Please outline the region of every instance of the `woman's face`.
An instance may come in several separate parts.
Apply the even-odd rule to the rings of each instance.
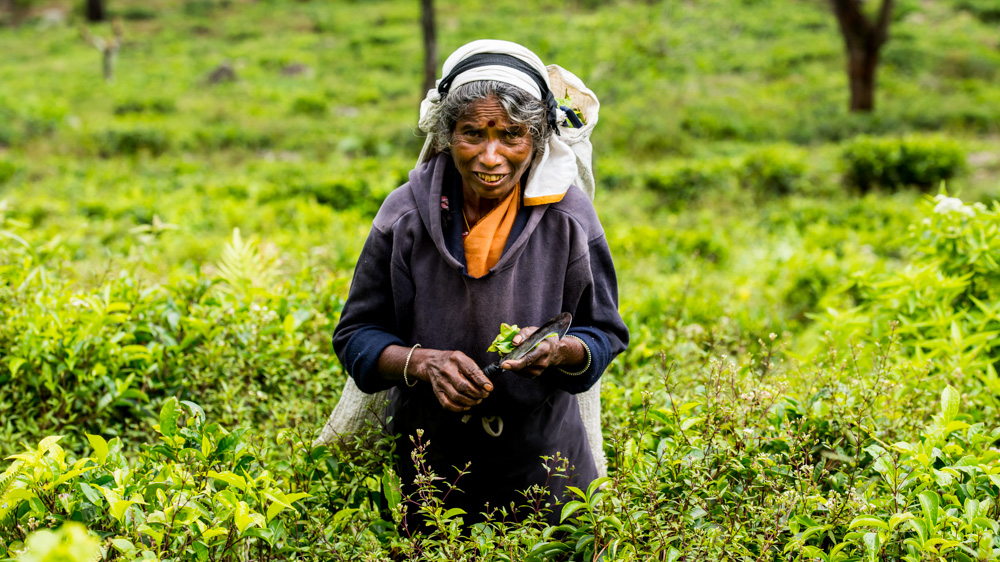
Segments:
[[[533,142],[528,129],[511,121],[497,98],[490,97],[473,103],[457,122],[451,140],[451,153],[455,164],[463,179],[463,186],[481,198],[490,199],[503,199],[513,190],[530,163],[533,152]]]

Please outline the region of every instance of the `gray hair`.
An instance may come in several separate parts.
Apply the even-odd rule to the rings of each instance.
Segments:
[[[454,88],[441,100],[439,118],[432,132],[434,139],[434,147],[439,152],[448,152],[451,138],[457,123],[466,113],[472,103],[491,97],[496,97],[512,121],[527,128],[532,139],[535,157],[541,155],[553,131],[549,125],[547,117],[548,109],[542,101],[536,99],[522,89],[505,82],[490,80],[470,82]]]

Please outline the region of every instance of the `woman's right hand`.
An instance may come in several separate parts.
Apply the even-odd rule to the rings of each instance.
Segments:
[[[493,385],[473,360],[460,351],[424,349],[417,348],[414,352],[410,364],[416,379],[430,383],[436,396],[444,409],[456,412],[463,412],[480,403],[493,389]]]

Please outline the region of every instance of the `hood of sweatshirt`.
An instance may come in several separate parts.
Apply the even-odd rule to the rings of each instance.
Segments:
[[[421,220],[443,259],[452,267],[466,274],[464,265],[455,258],[448,250],[442,221],[441,200],[445,178],[450,162],[450,155],[442,153],[437,155],[427,162],[409,172],[409,188],[414,198]],[[536,229],[549,205],[530,206],[529,216],[524,228],[514,241],[507,246],[498,262],[485,277],[513,266],[518,256],[524,248],[532,233]]]

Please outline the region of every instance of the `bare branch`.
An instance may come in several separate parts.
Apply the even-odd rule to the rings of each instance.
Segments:
[[[874,39],[879,46],[888,39],[888,31],[894,6],[894,0],[883,0],[881,6],[878,18],[874,32]]]
[[[112,23],[112,28],[114,36],[116,48],[120,47],[124,41],[124,34],[122,21],[120,18],[116,18]]]
[[[106,49],[106,44],[103,38],[92,35],[86,27],[80,27],[80,35],[83,40],[103,53]]]

